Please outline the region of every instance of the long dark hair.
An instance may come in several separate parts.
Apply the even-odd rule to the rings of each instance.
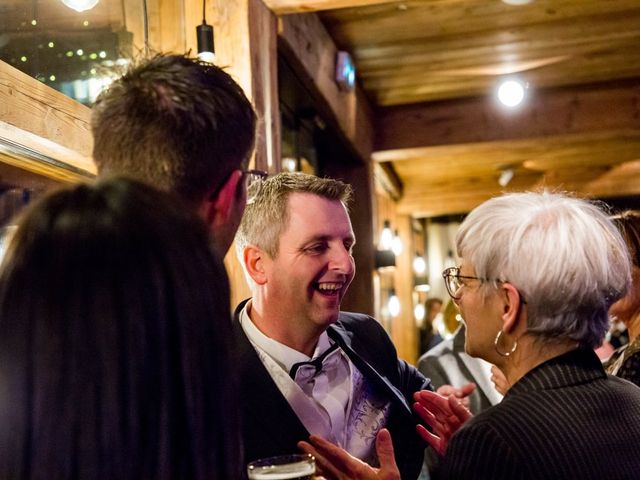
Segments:
[[[0,478],[97,479],[237,479],[241,463],[235,401],[235,380],[232,373],[228,280],[222,262],[211,253],[206,227],[179,201],[131,180],[111,179],[93,186],[82,185],[52,194],[25,212],[11,241],[0,271]]]

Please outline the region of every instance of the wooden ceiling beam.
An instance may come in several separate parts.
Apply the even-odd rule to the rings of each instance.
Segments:
[[[640,174],[640,158],[608,169],[600,169],[595,173],[570,171],[562,172],[551,172],[545,175],[532,173],[520,176],[516,175],[507,188],[500,187],[494,179],[490,178],[462,181],[437,188],[432,186],[419,192],[413,193],[406,190],[403,198],[398,204],[397,214],[409,215],[414,218],[433,217],[444,215],[467,213],[484,201],[508,191],[536,190],[547,187],[554,190],[569,191],[588,198],[610,198],[624,196],[640,195],[640,182],[636,181]]]
[[[335,65],[338,49],[316,14],[297,14],[279,17],[279,44],[289,63],[308,89],[317,97],[324,114],[334,124],[363,162],[369,162],[373,144],[373,117],[370,105],[364,93],[358,85],[353,91],[341,91],[335,81]]]
[[[265,5],[278,15],[298,13],[305,13],[342,8],[364,7],[389,3],[393,2],[390,0],[301,0],[264,0]]]
[[[500,141],[614,130],[640,130],[640,83],[635,79],[631,81],[533,92],[531,101],[518,110],[507,110],[499,107],[492,98],[482,97],[385,108],[378,111],[374,160],[381,161],[397,160],[403,156],[402,150],[423,147]]]

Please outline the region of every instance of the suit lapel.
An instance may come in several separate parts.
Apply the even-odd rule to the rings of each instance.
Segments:
[[[402,409],[407,415],[412,416],[411,409],[401,392],[384,376],[379,373],[369,362],[369,361],[361,356],[351,347],[353,333],[344,329],[340,324],[334,324],[328,328],[327,332],[330,338],[337,342],[361,373],[375,385],[387,393],[391,401]]]
[[[295,414],[271,378],[269,373],[262,363],[255,350],[244,333],[237,316],[247,302],[243,302],[238,308],[234,316],[234,327],[239,364],[241,368],[240,376],[241,392],[244,421],[250,431],[262,441],[276,445],[282,445],[285,451],[292,448],[297,451],[296,442],[309,438],[309,433]]]

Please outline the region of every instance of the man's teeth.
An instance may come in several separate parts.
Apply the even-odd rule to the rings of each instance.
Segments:
[[[333,291],[338,290],[343,286],[339,283],[319,283],[318,285],[318,289],[320,290],[329,291]]]

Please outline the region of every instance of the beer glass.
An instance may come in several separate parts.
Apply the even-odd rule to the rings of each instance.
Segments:
[[[309,454],[290,454],[262,459],[248,463],[247,470],[249,480],[311,480],[315,473],[315,458]]]

